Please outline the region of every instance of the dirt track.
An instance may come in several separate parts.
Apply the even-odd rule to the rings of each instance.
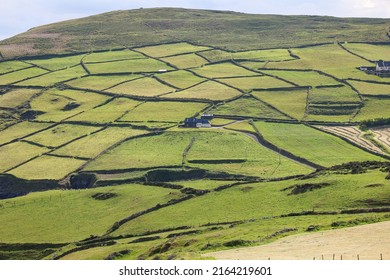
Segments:
[[[382,256],[384,260],[390,260],[390,239],[389,235],[390,229],[390,221],[348,228],[289,236],[278,240],[270,244],[260,246],[235,249],[205,254],[205,256],[214,257],[221,260],[265,260],[270,258],[272,260],[313,260],[314,257],[317,260],[325,259],[326,260],[332,260],[335,253],[335,260],[357,260],[359,255],[359,260],[379,260]]]
[[[317,126],[317,128],[344,138],[345,138],[362,147],[372,151],[376,153],[383,154],[383,151],[366,139],[365,140],[362,136],[364,133],[357,127],[332,126]]]

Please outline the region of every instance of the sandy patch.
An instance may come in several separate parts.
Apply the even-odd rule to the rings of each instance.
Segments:
[[[351,260],[377,260],[381,259],[381,253],[384,260],[390,260],[390,221],[341,229],[325,231],[313,233],[308,233],[285,237],[270,244],[260,246],[235,249],[204,254],[205,256],[214,257],[221,260],[265,260],[269,259],[274,260],[312,260],[314,259],[319,260],[323,259],[328,260],[336,259]]]

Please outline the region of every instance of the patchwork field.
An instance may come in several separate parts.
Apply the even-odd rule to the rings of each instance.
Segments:
[[[386,59],[390,49],[389,45],[349,44],[325,44],[320,46],[268,49],[225,49],[183,41],[169,43],[139,44],[135,48],[122,46],[44,57],[30,57],[0,61],[0,247],[0,259],[102,259],[118,251],[117,259],[195,259],[212,258],[214,251],[265,244],[284,236],[390,220],[389,171],[389,78],[366,74],[358,67],[376,65],[366,60]],[[211,128],[188,127],[187,118],[209,118]]]
[[[283,115],[279,112],[268,106],[264,103],[254,98],[250,97],[245,97],[229,102],[215,108],[217,109],[212,109],[210,112],[217,115],[225,115],[244,116],[252,118],[259,118],[282,119],[286,119],[287,117]]]
[[[366,136],[371,134],[366,132],[361,131],[358,127],[354,127],[332,126],[329,127],[325,126],[316,126],[320,129],[331,133],[337,135],[350,141],[358,145],[375,153],[387,153],[380,147],[381,143],[379,143],[374,140]],[[378,137],[384,140],[387,136],[382,135],[380,130],[374,130],[377,137]],[[386,131],[383,132],[386,133]],[[385,144],[385,142],[382,143]]]
[[[39,67],[52,71],[68,68],[78,65],[85,56],[86,55],[77,55],[73,56],[67,56],[56,58],[49,58],[30,60],[26,60],[26,63],[39,66]]]
[[[140,75],[124,75],[116,76],[112,75],[108,75],[106,76],[89,76],[74,80],[68,82],[65,84],[69,85],[73,87],[86,89],[99,90],[103,90],[111,88],[119,84],[136,79],[143,77]]]
[[[143,59],[124,60],[118,61],[114,61],[98,63],[92,63],[86,64],[87,69],[93,74],[106,74],[125,73],[129,73],[152,72],[157,72],[164,69],[169,70],[174,69],[161,61],[149,58],[145,58]]]
[[[227,86],[223,84],[212,81],[206,81],[193,87],[179,91],[174,93],[168,94],[164,96],[165,98],[192,99],[210,100],[211,101],[228,100],[237,97],[242,94],[241,92],[233,88]]]
[[[286,124],[278,123],[256,122],[255,124],[258,129],[265,139],[271,142],[280,148],[284,149],[296,155],[326,167],[348,162],[355,161],[381,160],[379,157],[372,155],[357,148],[336,137],[327,134],[301,124]]]

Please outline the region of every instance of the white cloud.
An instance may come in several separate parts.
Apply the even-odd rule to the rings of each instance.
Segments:
[[[349,16],[362,17],[369,17],[390,18],[390,4],[388,0],[340,0],[341,11],[346,10],[349,8],[350,12]]]

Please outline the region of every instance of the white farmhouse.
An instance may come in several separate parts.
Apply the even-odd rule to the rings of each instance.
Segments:
[[[382,72],[389,71],[390,71],[390,62],[381,60],[380,59],[377,63],[376,67],[376,71]]]

